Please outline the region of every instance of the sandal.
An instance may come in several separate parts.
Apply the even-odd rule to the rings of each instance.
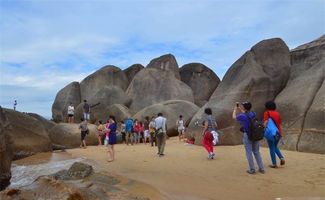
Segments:
[[[285,160],[282,158],[280,162],[281,167],[282,166],[285,165]]]

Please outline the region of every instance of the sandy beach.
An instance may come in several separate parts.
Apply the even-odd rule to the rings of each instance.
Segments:
[[[185,199],[189,200],[226,199],[260,200],[277,199],[325,199],[325,155],[288,151],[282,150],[287,162],[285,166],[278,169],[272,169],[267,167],[270,163],[269,153],[267,148],[261,148],[261,151],[266,171],[265,175],[259,173],[252,175],[246,173],[248,166],[242,145],[234,146],[219,146],[215,147],[216,156],[214,160],[209,160],[206,158],[207,154],[204,148],[200,146],[185,146],[183,142],[179,142],[177,138],[171,138],[167,140],[164,157],[159,157],[156,155],[157,149],[148,145],[140,144],[129,146],[122,144],[115,145],[116,153],[116,161],[107,163],[108,155],[106,151],[106,147],[90,146],[86,149],[71,149],[67,151],[74,157],[83,157],[93,161],[109,172],[142,182],[156,188],[167,199],[178,200]],[[152,200],[156,197],[148,195]]]

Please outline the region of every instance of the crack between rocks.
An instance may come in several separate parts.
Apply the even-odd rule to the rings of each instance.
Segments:
[[[302,125],[301,129],[301,133],[300,131],[298,138],[296,145],[296,151],[299,151],[298,146],[299,143],[304,129],[306,116],[312,105],[316,96],[318,93],[324,81],[324,78],[322,82],[320,82],[319,86],[318,86],[314,96],[313,97],[309,103],[309,105],[307,107],[306,111],[304,112]]]

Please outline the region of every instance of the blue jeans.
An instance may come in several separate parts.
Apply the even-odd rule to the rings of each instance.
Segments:
[[[281,160],[283,157],[278,147],[277,146],[281,138],[280,136],[278,139],[277,137],[274,141],[268,140],[267,141],[269,148],[271,158],[273,166],[274,165],[276,165],[276,154]]]
[[[243,138],[243,143],[245,147],[246,157],[247,158],[250,170],[254,170],[255,172],[255,167],[253,157],[254,154],[255,159],[260,170],[264,170],[263,162],[261,156],[260,152],[259,151],[259,142],[257,141],[253,142],[248,139],[247,133],[244,133]]]
[[[89,120],[90,118],[90,113],[84,113],[84,118],[85,120]]]

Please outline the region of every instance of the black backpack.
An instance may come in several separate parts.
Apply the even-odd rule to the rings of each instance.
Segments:
[[[259,121],[255,116],[253,117],[250,116],[249,113],[245,113],[246,116],[250,119],[249,130],[248,136],[249,140],[254,141],[258,141],[263,139],[264,135],[264,130],[265,128],[262,121]]]

